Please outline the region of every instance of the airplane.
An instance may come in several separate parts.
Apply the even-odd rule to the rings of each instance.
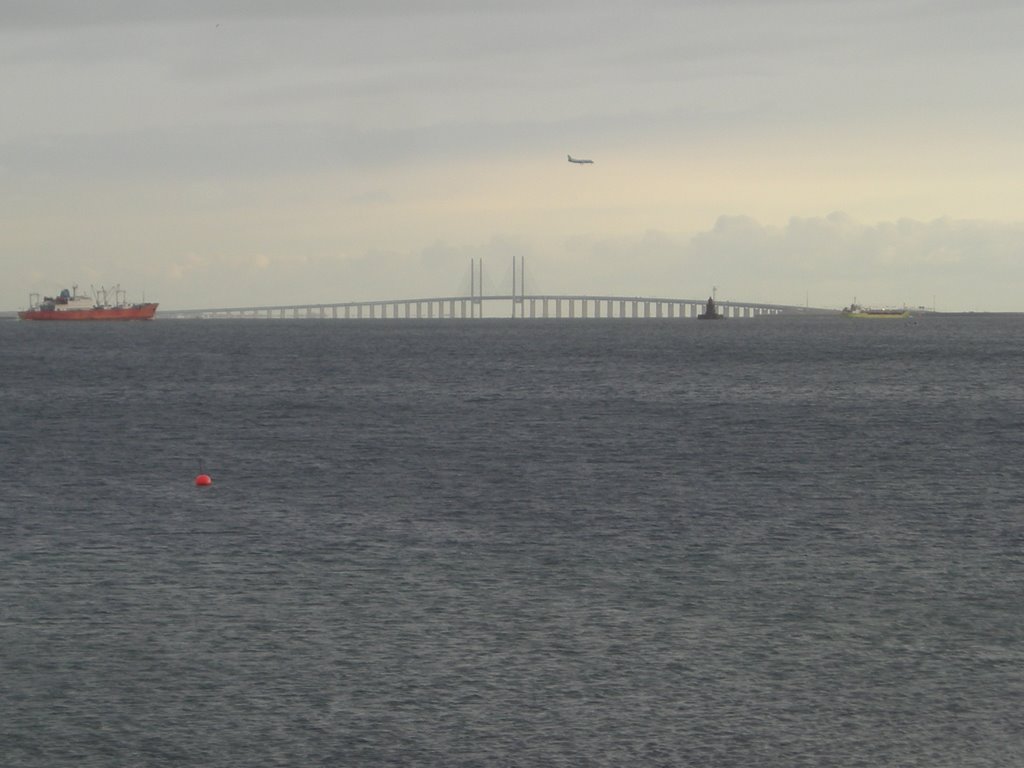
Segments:
[[[593,160],[587,159],[575,159],[570,155],[568,155],[568,162],[572,163],[581,164],[593,164]]]

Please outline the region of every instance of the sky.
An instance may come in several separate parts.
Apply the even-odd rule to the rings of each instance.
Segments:
[[[791,0],[643,0],[628,4],[542,0],[391,0],[9,0],[0,5],[0,311],[25,307],[30,293],[120,284],[130,299],[156,301],[168,309],[393,299],[469,294],[471,259],[483,258],[486,292],[511,292],[512,257],[525,257],[527,293],[586,293],[701,298],[715,288],[718,298],[839,308],[850,303],[927,306],[947,311],[1024,311],[1024,82],[1023,5],[1009,0]],[[595,164],[568,164],[567,153]]]

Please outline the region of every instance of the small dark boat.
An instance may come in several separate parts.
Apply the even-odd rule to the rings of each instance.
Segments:
[[[704,313],[698,315],[697,319],[702,320],[712,320],[725,319],[725,315],[717,311],[713,297],[709,297]]]

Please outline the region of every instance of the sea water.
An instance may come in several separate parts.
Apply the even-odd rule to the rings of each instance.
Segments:
[[[0,764],[7,766],[381,766],[1014,766],[1024,764],[1024,316],[926,315],[908,320],[860,321],[837,317],[781,317],[706,323],[685,320],[173,321],[115,324],[0,323]],[[192,482],[201,469],[214,479],[207,489]]]

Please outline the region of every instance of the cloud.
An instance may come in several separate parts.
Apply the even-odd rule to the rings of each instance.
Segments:
[[[920,303],[939,292],[960,309],[985,307],[1007,309],[1020,306],[1015,296],[1024,280],[1024,223],[939,218],[928,222],[909,219],[866,224],[839,212],[823,217],[793,218],[783,227],[764,225],[743,216],[720,217],[712,229],[694,236],[686,250],[687,263],[708,273],[715,271],[734,283],[736,293],[770,290],[794,300],[799,290],[814,291],[823,303],[834,305],[848,295],[875,296],[878,301]]]
[[[690,259],[713,260],[721,264],[753,266],[769,263],[775,271],[819,275],[852,276],[867,270],[910,270],[918,274],[922,267],[951,272],[974,272],[981,266],[1006,268],[1013,266],[1024,245],[1024,224],[957,220],[942,218],[927,222],[908,219],[872,224],[861,223],[842,213],[836,212],[824,217],[792,219],[783,227],[763,225],[746,216],[721,216],[711,230],[695,236],[689,246]]]
[[[167,276],[174,281],[178,281],[188,279],[201,272],[206,266],[205,261],[198,254],[190,253],[168,263],[165,268]]]

